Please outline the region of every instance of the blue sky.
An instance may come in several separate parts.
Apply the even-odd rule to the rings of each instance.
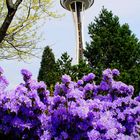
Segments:
[[[75,59],[75,53],[76,55],[75,49],[76,43],[75,34],[75,30],[73,22],[71,13],[70,12],[65,10],[60,6],[59,1],[59,0],[56,1],[54,1],[54,10],[55,10],[60,14],[64,14],[65,12],[65,16],[61,18],[57,19],[55,19],[47,20],[45,25],[43,27],[39,32],[43,35],[43,37],[45,40],[41,42],[41,46],[44,47],[48,45],[50,45],[57,59],[58,58],[60,57],[62,53],[67,51],[69,55]],[[85,11],[84,22],[84,35],[85,41],[89,41],[90,39],[88,35],[88,32],[87,27],[90,22],[93,21],[94,17],[98,15],[101,10],[103,6],[109,10],[112,10],[115,15],[119,16],[121,24],[128,23],[130,27],[130,28],[137,37],[139,40],[140,38],[140,20],[139,16],[140,10],[140,1],[138,0],[95,0],[94,5],[89,9]],[[0,62],[0,66],[2,66],[5,71],[6,76],[10,82],[9,88],[12,88],[23,80],[20,74],[20,69],[25,68],[29,70],[33,73],[33,77],[36,78],[38,74],[41,59],[33,58],[32,59],[27,61],[26,63],[24,62],[20,62],[15,60],[11,61],[7,60],[3,61]],[[42,55],[40,52],[40,56]]]

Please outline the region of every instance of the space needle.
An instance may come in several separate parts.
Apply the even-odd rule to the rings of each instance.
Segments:
[[[74,20],[76,27],[77,45],[76,49],[77,51],[76,55],[77,63],[79,63],[79,61],[83,59],[83,28],[82,23],[83,21],[82,16],[82,12],[89,8],[93,5],[94,1],[95,0],[60,0],[60,2],[63,8],[72,12]]]

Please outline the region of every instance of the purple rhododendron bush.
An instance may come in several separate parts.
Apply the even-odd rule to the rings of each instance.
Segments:
[[[94,81],[95,75],[91,73],[85,76],[80,80],[76,82],[71,81],[71,78],[67,75],[62,75],[62,83],[57,83],[55,86],[54,95],[50,97],[50,92],[46,89],[46,85],[42,82],[38,82],[32,79],[32,74],[28,71],[24,69],[21,72],[24,82],[18,85],[15,89],[10,91],[6,90],[7,85],[8,87],[8,82],[3,75],[3,70],[4,69],[0,68],[0,139],[15,140],[19,140],[23,139],[28,140],[140,140],[140,96],[133,98],[132,97],[134,90],[132,86],[126,84],[119,81],[115,81],[113,77],[119,76],[120,72],[116,69],[107,69],[103,71],[103,75],[102,80],[99,85],[96,85]]]

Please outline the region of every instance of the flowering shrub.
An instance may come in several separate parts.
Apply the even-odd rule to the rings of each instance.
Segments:
[[[71,78],[67,75],[62,75],[62,83],[58,83],[55,85],[54,96],[50,96],[48,91],[44,82],[38,82],[32,79],[32,74],[28,71],[24,69],[20,72],[22,73],[24,82],[17,86],[15,90],[9,91],[5,90],[8,83],[6,79],[3,75],[3,71],[0,67],[0,89],[1,87],[0,96],[0,139],[14,139],[39,140],[37,139],[46,140],[140,140],[140,96],[133,99],[132,97],[134,90],[132,86],[129,86],[119,81],[115,81],[113,78],[120,75],[119,71],[115,69],[107,69],[103,72],[103,76],[102,80],[98,86],[94,82],[95,75],[91,73],[85,76],[81,79],[76,82],[71,81]]]
[[[46,113],[47,107],[45,103],[48,95],[49,95],[49,91],[45,90],[46,87],[44,83],[40,82],[41,83],[37,83],[35,80],[31,80],[31,73],[26,70],[22,70],[21,72],[23,76],[25,83],[22,83],[18,86],[17,86],[15,90],[11,91],[8,92],[3,90],[0,95],[0,129],[2,140],[6,136],[8,140],[11,139],[39,139],[43,134],[43,132],[47,129],[47,118],[48,120]],[[4,87],[7,85],[7,82],[2,82],[2,83],[1,86]],[[5,81],[7,80],[3,80],[3,76],[0,77],[0,84],[1,82],[1,81]],[[45,97],[42,99],[43,95]]]

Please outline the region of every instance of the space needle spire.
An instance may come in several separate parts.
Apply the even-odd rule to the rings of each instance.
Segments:
[[[60,2],[63,8],[72,12],[74,19],[76,27],[77,41],[77,45],[76,49],[77,51],[76,55],[77,59],[77,63],[79,63],[79,61],[83,59],[83,31],[82,26],[83,28],[82,24],[83,20],[82,22],[82,16],[81,16],[83,11],[89,8],[93,5],[94,1],[95,0],[60,0]]]

